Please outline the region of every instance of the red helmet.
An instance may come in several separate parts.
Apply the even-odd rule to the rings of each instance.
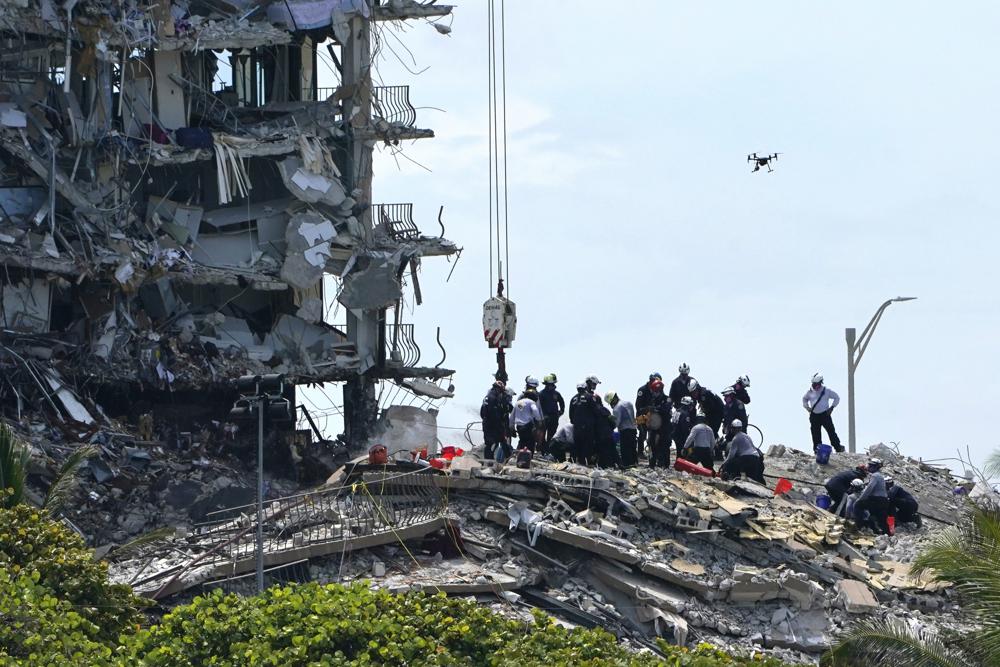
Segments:
[[[663,391],[664,383],[660,380],[655,380],[649,384],[652,391]]]

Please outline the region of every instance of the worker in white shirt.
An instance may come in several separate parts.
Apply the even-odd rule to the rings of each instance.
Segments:
[[[838,452],[843,452],[844,449],[837,434],[832,418],[832,411],[839,405],[840,399],[838,394],[824,385],[824,377],[817,372],[812,378],[810,388],[803,397],[802,404],[809,414],[810,427],[814,452],[821,442],[821,429],[825,429],[833,447]]]
[[[525,392],[516,402],[510,416],[510,425],[516,433],[519,439],[519,449],[528,449],[531,453],[535,451],[536,438],[535,431],[544,425],[544,419],[537,400],[537,393]]]

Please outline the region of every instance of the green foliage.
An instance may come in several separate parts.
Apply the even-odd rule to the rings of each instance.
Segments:
[[[50,486],[42,508],[53,515],[58,515],[77,489],[79,484],[77,473],[82,464],[99,452],[99,448],[94,445],[84,445],[76,448],[64,461],[54,481]]]
[[[0,421],[0,507],[11,507],[22,502],[26,477],[30,455],[30,449],[23,444],[5,422]]]
[[[140,601],[127,586],[113,585],[108,582],[106,563],[95,561],[91,550],[87,548],[81,538],[58,522],[53,520],[42,510],[20,504],[10,508],[0,508],[0,571],[8,576],[8,581],[18,581],[25,576],[50,594],[52,599],[70,606],[82,619],[96,627],[94,638],[103,641],[112,641],[141,618],[137,609]]]
[[[635,654],[618,644],[614,636],[602,630],[566,629],[539,611],[529,624],[508,619],[470,601],[420,593],[394,595],[384,591],[371,591],[364,582],[350,586],[307,584],[273,588],[249,599],[215,592],[171,611],[158,625],[137,633],[116,656],[122,665],[139,664],[154,666],[237,665],[328,666],[381,664],[420,667],[435,665],[489,665],[495,667],[519,667],[568,665],[642,667],[660,665],[675,667],[779,667],[781,663],[772,659],[730,657],[704,645],[692,651],[664,645],[666,662],[649,653]]]
[[[5,571],[0,573],[0,660],[3,664],[99,667],[111,664],[112,647],[101,641],[101,629],[89,620],[68,602],[55,596],[49,588],[40,584],[41,575],[35,570],[30,573],[14,577]]]

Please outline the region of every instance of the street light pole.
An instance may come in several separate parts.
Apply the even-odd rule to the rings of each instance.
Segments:
[[[263,546],[263,501],[264,491],[263,460],[264,425],[264,414],[268,401],[268,396],[262,393],[257,396],[256,404],[258,415],[258,436],[257,469],[256,548],[256,580],[258,594],[264,591],[264,570],[263,565],[264,561]]]
[[[856,431],[854,386],[855,388],[855,373],[885,310],[893,303],[915,300],[917,297],[898,297],[884,301],[858,338],[855,328],[845,328],[845,334],[848,356],[848,408],[849,430],[849,452],[856,453]]]

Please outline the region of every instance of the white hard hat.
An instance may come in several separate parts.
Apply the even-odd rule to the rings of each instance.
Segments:
[[[685,405],[690,405],[693,403],[693,399],[689,396],[685,396],[681,398],[681,403]]]
[[[539,383],[538,379],[531,376],[527,376],[525,382],[526,382],[526,386],[531,387],[538,387]]]
[[[735,389],[731,386],[724,388],[721,393],[724,396],[731,395],[735,394]]]
[[[690,368],[688,364],[684,363],[680,364],[679,369],[678,369],[681,374],[687,374],[690,372]]]
[[[819,373],[815,373],[812,377],[811,383],[816,384],[823,384],[824,380],[824,379],[823,375]]]
[[[750,380],[748,376],[744,375],[738,378],[739,383],[743,385],[745,387],[749,387],[750,385]]]
[[[891,476],[887,475],[884,477],[884,481],[886,485],[893,485],[894,483],[894,478]]]
[[[883,462],[880,458],[874,457],[869,459],[867,466],[869,472],[877,472],[883,466]]]
[[[578,383],[576,387],[578,389],[576,390],[581,390],[586,389],[586,384],[584,383]]]
[[[866,484],[864,480],[860,479],[854,479],[851,483],[851,487],[861,487],[865,485]]]
[[[599,379],[594,375],[593,375],[586,377],[586,381],[596,385],[601,383]]]
[[[739,419],[734,419],[731,423],[731,427],[736,428],[738,429],[743,427],[743,422]]]
[[[687,388],[689,392],[693,392],[699,388],[699,384],[696,379],[692,378],[688,383]]]

